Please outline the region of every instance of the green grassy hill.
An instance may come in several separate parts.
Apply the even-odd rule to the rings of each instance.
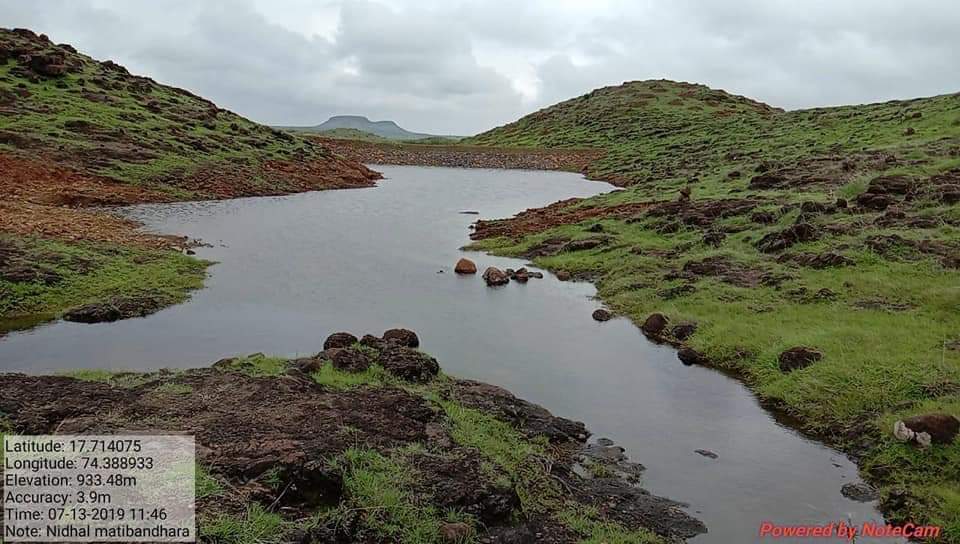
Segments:
[[[28,30],[0,30],[0,151],[21,153],[31,157],[39,156],[88,173],[167,192],[178,198],[200,198],[292,192],[304,189],[368,184],[376,176],[359,165],[341,160],[322,147],[304,138],[252,122],[184,90],[156,83],[149,78],[130,74],[125,68],[111,61],[100,62],[78,52],[70,45],[58,45]]]
[[[537,264],[595,282],[605,303],[640,324],[654,311],[671,319],[661,337],[685,345],[684,359],[737,371],[766,402],[796,418],[803,427],[859,455],[865,476],[882,488],[884,509],[893,521],[916,520],[943,525],[947,542],[960,542],[960,442],[923,449],[894,441],[890,428],[896,419],[928,412],[960,413],[960,95],[786,112],[705,87],[654,80],[601,89],[545,109],[466,141],[476,145],[596,147],[608,153],[586,169],[589,175],[627,185],[626,190],[523,214],[512,220],[483,222],[476,228],[477,247],[533,259]],[[792,371],[781,354],[801,345],[816,351],[820,360]]]
[[[749,99],[699,85],[658,80],[631,82],[618,86],[601,88],[579,97],[562,102],[526,116],[515,122],[463,140],[464,144],[502,146],[559,147],[595,147],[607,150],[607,156],[593,164],[588,172],[591,177],[628,184],[644,182],[661,183],[664,179],[703,176],[720,167],[775,160],[792,161],[814,154],[861,150],[865,147],[917,144],[960,134],[960,114],[957,95],[870,105],[815,109],[786,112]],[[907,141],[903,136],[908,127],[915,131]]]

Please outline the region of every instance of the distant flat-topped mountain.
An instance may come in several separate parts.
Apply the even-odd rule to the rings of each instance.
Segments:
[[[367,117],[358,115],[339,115],[332,117],[322,124],[311,127],[282,127],[294,130],[314,132],[327,132],[347,129],[359,131],[392,140],[413,140],[434,137],[430,134],[411,132],[400,127],[393,121],[388,120],[382,121],[370,121]]]

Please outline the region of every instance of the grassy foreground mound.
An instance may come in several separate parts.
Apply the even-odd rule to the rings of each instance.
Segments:
[[[893,521],[911,520],[944,525],[947,541],[960,543],[960,443],[922,449],[893,440],[892,422],[910,415],[937,412],[960,415],[960,95],[788,112],[695,85],[650,80],[602,89],[551,107],[467,141],[479,145],[598,147],[607,153],[587,168],[590,175],[627,185],[628,189],[588,199],[565,201],[506,220],[478,223],[475,248],[530,258],[539,265],[596,282],[600,295],[612,309],[640,323],[656,312],[670,321],[646,324],[653,337],[679,345],[684,362],[713,365],[738,372],[766,402],[796,417],[803,427],[857,455],[866,477],[881,486],[884,510]]]
[[[212,368],[147,374],[82,371],[71,376],[39,377],[0,373],[0,432],[112,434],[127,431],[188,431],[196,435],[198,456],[197,504],[200,533],[204,542],[247,544],[297,542],[496,543],[529,542],[652,543],[682,540],[704,531],[702,524],[683,513],[674,502],[650,495],[635,486],[639,466],[617,461],[599,446],[584,447],[588,433],[582,424],[557,417],[494,386],[444,376],[434,359],[404,343],[338,333],[328,339],[325,350],[314,357],[291,361],[257,355],[218,361]]]

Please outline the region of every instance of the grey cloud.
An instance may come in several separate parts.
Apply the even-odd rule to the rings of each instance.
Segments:
[[[96,0],[0,1],[3,26],[28,26],[101,58],[111,58],[160,81],[184,87],[264,123],[313,124],[337,113],[357,113],[380,119],[392,119],[413,130],[466,134],[507,122],[524,113],[597,87],[634,79],[665,78],[699,82],[790,108],[862,102],[960,91],[960,74],[953,65],[960,52],[960,6],[951,0],[917,0],[913,2],[866,0],[793,2],[785,0],[734,0],[723,2],[672,0],[585,2],[481,0],[331,0],[321,3],[304,0],[174,0],[152,1]],[[535,80],[536,95],[521,96],[514,87],[527,88]]]

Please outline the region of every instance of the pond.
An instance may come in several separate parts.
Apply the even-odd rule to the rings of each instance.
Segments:
[[[739,382],[707,368],[682,366],[672,348],[653,345],[625,318],[597,324],[590,315],[600,305],[590,284],[558,281],[548,273],[544,279],[489,289],[479,276],[457,276],[452,270],[476,217],[502,217],[564,198],[597,194],[614,188],[570,173],[384,166],[373,166],[386,176],[376,188],[211,202],[137,206],[126,211],[155,231],[198,237],[213,246],[198,249],[199,256],[216,261],[204,290],[196,292],[190,301],[145,318],[95,325],[56,322],[0,338],[0,371],[42,372],[78,368],[145,369],[203,366],[223,357],[254,352],[291,356],[317,353],[329,332],[379,333],[399,325],[419,332],[423,349],[436,357],[447,374],[495,383],[560,415],[585,422],[595,437],[610,437],[633,459],[647,467],[642,484],[651,492],[688,503],[690,513],[704,521],[710,530],[692,542],[755,542],[760,523],[805,524],[883,519],[871,505],[850,501],[840,494],[842,484],[858,481],[856,468],[845,456],[778,423]],[[521,267],[525,262],[470,253],[479,266]],[[717,453],[716,460],[697,453],[698,449]]]

